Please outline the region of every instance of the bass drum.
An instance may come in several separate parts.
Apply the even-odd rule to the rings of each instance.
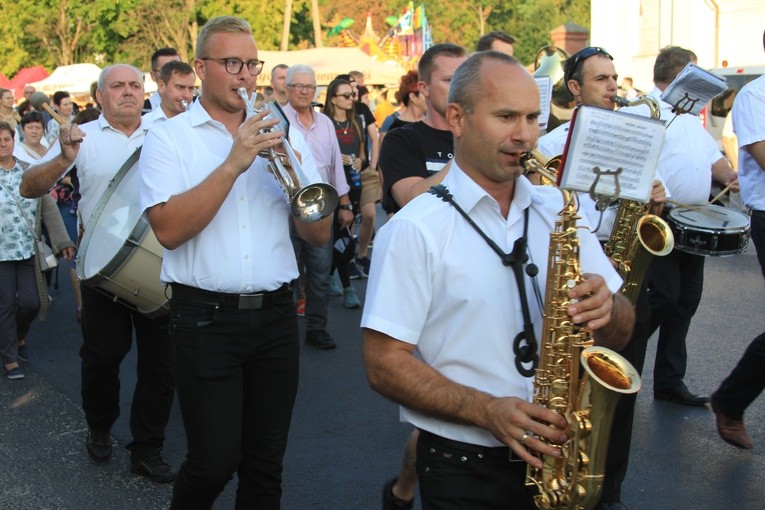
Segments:
[[[688,253],[706,256],[728,256],[742,253],[746,249],[750,235],[750,218],[738,211],[715,205],[708,204],[700,206],[684,207],[675,207],[669,211],[667,219],[675,239],[675,248]]]
[[[81,283],[97,289],[143,314],[150,317],[158,317],[169,312],[168,304],[170,289],[162,284],[159,279],[162,260],[162,249],[140,207],[139,193],[140,181],[137,168],[140,147],[129,158],[111,181],[98,203],[80,243],[76,267],[77,275]]]

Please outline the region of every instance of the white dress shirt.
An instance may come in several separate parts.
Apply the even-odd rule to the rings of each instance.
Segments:
[[[207,290],[230,293],[248,293],[273,290],[297,278],[298,272],[289,232],[289,208],[282,189],[268,170],[267,160],[257,157],[250,168],[238,177],[214,218],[197,236],[173,250],[164,249],[160,279],[164,282],[175,282]],[[152,127],[146,138],[139,165],[141,176],[141,207],[145,209],[166,201],[198,185],[224,162],[235,140],[223,124],[211,118],[200,102],[196,101],[187,112]],[[322,182],[311,163],[302,165],[311,183]],[[294,149],[306,148],[297,142]]]
[[[129,136],[115,129],[109,125],[103,114],[96,120],[79,126],[85,135],[73,164],[62,175],[66,174],[73,166],[77,165],[77,173],[80,184],[79,190],[81,197],[78,206],[78,215],[83,227],[87,230],[89,221],[98,203],[110,182],[133,152],[143,144],[145,133],[149,126],[142,120],[140,127]],[[56,143],[41,160],[41,162],[49,161],[60,154],[60,144]],[[135,189],[136,200],[139,195]]]
[[[513,340],[524,327],[517,284],[512,272],[453,206],[426,192],[417,197],[389,220],[377,234],[361,326],[416,346],[415,355],[450,380],[498,396],[512,396],[531,401],[534,380],[521,376],[515,368]],[[516,239],[522,236],[524,228],[524,209],[530,206],[528,232],[530,261],[540,269],[537,277],[542,297],[545,293],[550,235],[562,205],[561,193],[557,188],[533,185],[523,176],[516,180],[514,196],[507,218],[502,217],[498,203],[463,172],[454,161],[443,182],[460,206],[503,251],[510,252]],[[438,419],[407,408],[402,408],[402,420],[446,438],[486,446],[501,446],[488,430]],[[585,229],[579,229],[582,273],[602,274],[611,292],[618,292],[622,281],[604,254],[596,238]],[[531,278],[524,275],[530,310],[538,343],[542,332],[542,312],[534,296]]]
[[[739,152],[739,167],[738,172],[742,199],[747,206],[757,211],[765,211],[765,168],[760,167],[756,161],[744,147],[753,143],[765,140],[765,76],[762,76],[743,87],[736,97],[733,106],[733,128],[738,138]]]

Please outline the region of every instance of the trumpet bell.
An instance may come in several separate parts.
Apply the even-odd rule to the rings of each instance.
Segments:
[[[325,183],[316,183],[304,187],[296,192],[290,201],[290,210],[295,219],[302,222],[313,222],[318,221],[334,213],[338,203],[338,194],[334,187]]]

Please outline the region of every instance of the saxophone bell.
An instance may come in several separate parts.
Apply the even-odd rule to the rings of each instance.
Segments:
[[[296,220],[304,222],[315,222],[333,214],[338,202],[338,194],[334,187],[326,183],[311,183],[303,170],[299,159],[295,153],[286,137],[283,137],[278,146],[267,149],[261,155],[268,160],[270,172],[282,189],[290,208],[291,213]],[[262,132],[270,132],[278,129],[281,124],[288,124],[278,104],[274,102],[274,109],[265,104],[260,110],[255,109],[246,88],[242,87],[237,91],[245,104],[248,118],[265,109],[269,110],[269,114],[264,118],[276,118],[283,122]]]

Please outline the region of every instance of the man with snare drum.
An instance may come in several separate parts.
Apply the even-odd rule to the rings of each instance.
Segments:
[[[134,327],[138,351],[137,378],[131,409],[130,427],[134,439],[127,446],[131,453],[131,471],[159,483],[172,482],[176,475],[160,455],[164,442],[164,431],[169,418],[174,389],[170,366],[170,346],[166,318],[149,318],[113,299],[98,289],[82,285],[83,309],[82,325],[83,343],[80,353],[82,360],[82,400],[88,426],[86,449],[91,458],[97,462],[108,462],[112,453],[110,429],[119,416],[120,368],[122,360],[131,348]],[[143,84],[142,73],[131,65],[117,64],[104,69],[99,77],[96,98],[102,106],[102,115],[96,120],[80,127],[76,125],[62,125],[58,144],[48,152],[41,163],[27,170],[20,185],[20,193],[27,198],[44,195],[73,165],[77,166],[80,185],[79,220],[81,233],[94,228],[89,222],[110,181],[130,157],[143,143],[148,125],[142,121]]]
[[[648,291],[651,314],[650,334],[659,329],[659,335],[654,370],[654,398],[690,406],[703,406],[709,402],[709,397],[693,394],[684,383],[687,362],[686,335],[701,298],[703,287],[704,257],[679,250],[677,244],[669,255],[652,259],[648,275]],[[668,205],[698,206],[708,203],[712,179],[730,187],[731,191],[738,191],[737,176],[720,152],[711,136],[703,127],[697,117],[687,114],[675,115],[673,106],[661,100],[661,94],[689,62],[696,63],[697,57],[692,51],[676,46],[670,46],[661,50],[655,62],[653,79],[656,87],[648,95],[658,100],[661,107],[661,119],[668,123],[657,170],[672,197]],[[623,110],[629,112],[648,113],[643,105]]]

